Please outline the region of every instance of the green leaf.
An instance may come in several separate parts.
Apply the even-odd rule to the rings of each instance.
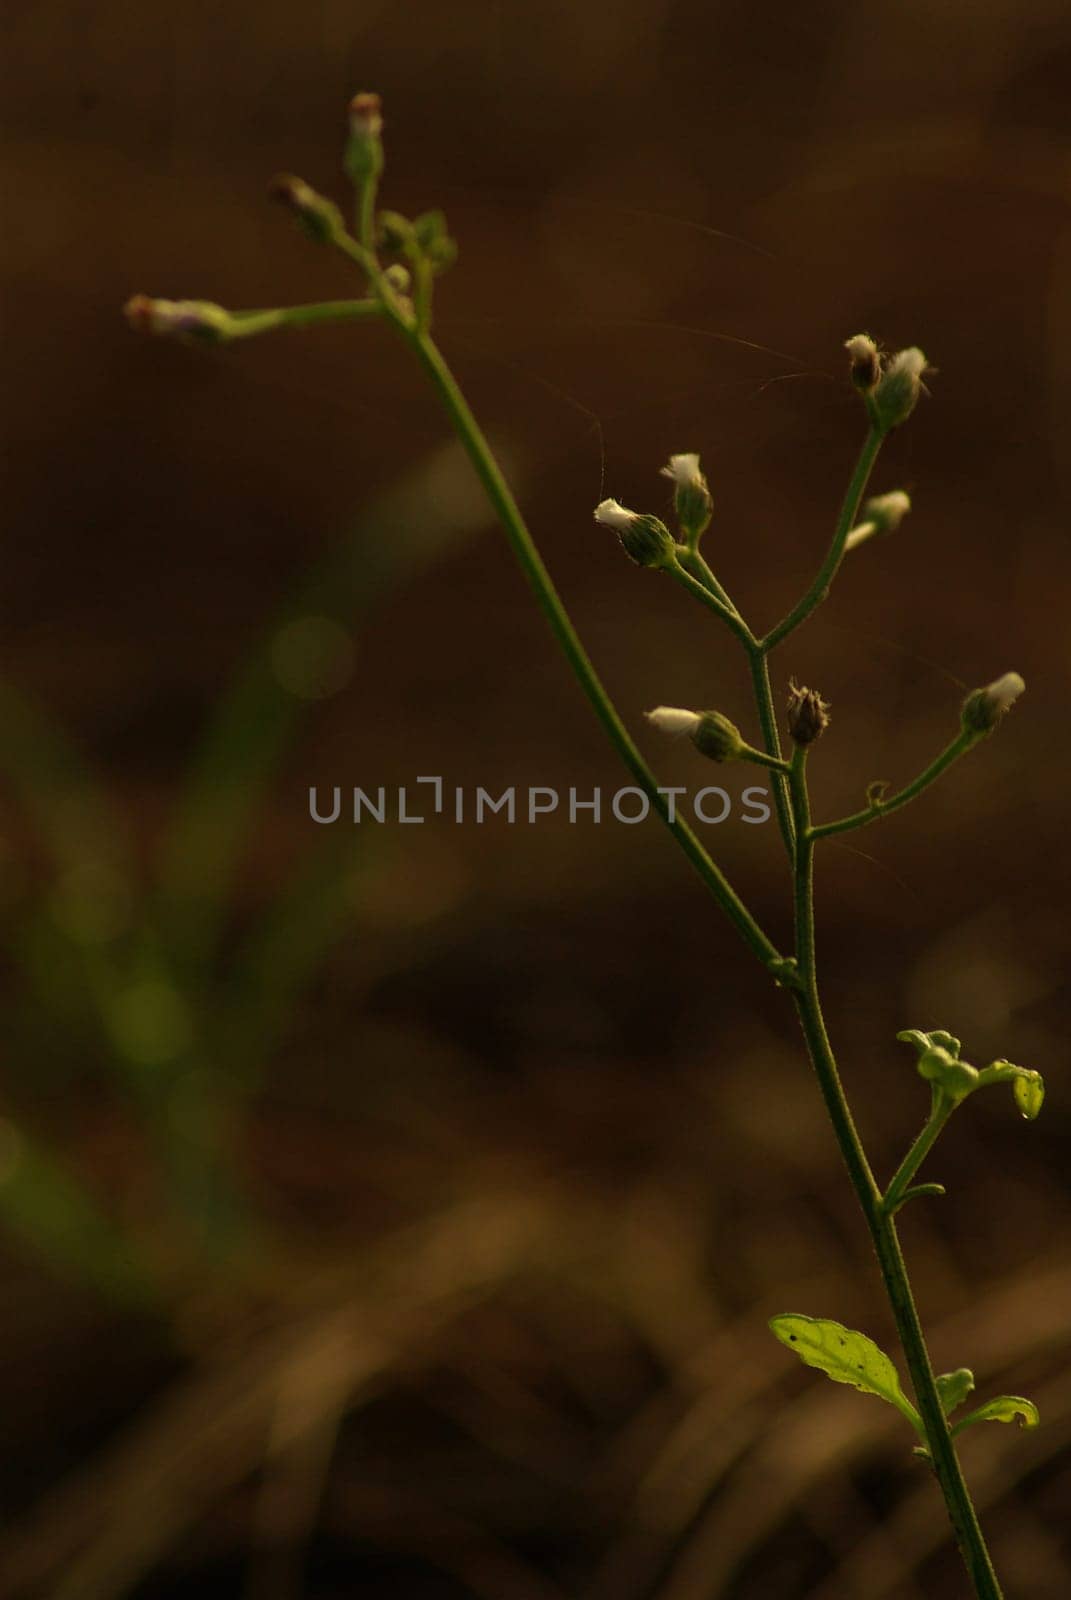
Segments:
[[[1036,1404],[1020,1396],[1002,1395],[989,1401],[957,1422],[952,1429],[953,1437],[975,1423],[985,1421],[998,1421],[1008,1423],[1019,1419],[1021,1427],[1030,1428],[1039,1426],[1040,1418]]]
[[[925,1437],[920,1417],[903,1392],[897,1371],[889,1357],[869,1338],[831,1319],[815,1319],[802,1314],[779,1314],[771,1319],[768,1326],[779,1340],[794,1351],[806,1364],[822,1370],[834,1381],[850,1385],[862,1392],[872,1394],[894,1406],[912,1423],[921,1436]]]
[[[1013,1079],[1013,1093],[1016,1104],[1024,1118],[1032,1120],[1037,1117],[1042,1107],[1045,1092],[1044,1083],[1040,1075],[1032,1071],[1028,1074],[1025,1070]]]
[[[938,1375],[935,1380],[945,1416],[949,1416],[965,1399],[975,1386],[974,1374],[966,1367]]]

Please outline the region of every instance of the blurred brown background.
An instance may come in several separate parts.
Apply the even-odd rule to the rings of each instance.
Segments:
[[[406,353],[379,328],[321,329],[213,351],[135,340],[118,313],[132,290],[254,307],[348,293],[346,266],[305,242],[262,196],[280,168],[337,194],[345,101],[358,87],[384,94],[391,208],[444,207],[462,256],[437,293],[437,334],[501,454],[594,660],[666,782],[724,781],[643,728],[649,704],[715,705],[752,727],[737,647],[675,588],[631,567],[590,514],[602,495],[663,511],[667,454],[699,448],[717,501],[705,552],[757,627],[786,611],[819,561],[862,432],[840,345],[863,327],[892,347],[918,342],[939,370],[913,423],[887,445],[873,487],[910,489],[916,508],[898,534],[853,558],[820,616],[775,661],[832,699],[835,723],[812,764],[820,816],[855,808],[870,778],[904,782],[948,739],[964,690],[1015,667],[1030,687],[1005,729],[915,808],[822,853],[819,908],[829,1016],[876,1168],[895,1166],[926,1105],[899,1027],[951,1028],[977,1063],[1002,1054],[1046,1073],[1050,1100],[1033,1126],[997,1091],[963,1109],[927,1171],[950,1191],[909,1211],[903,1231],[936,1361],[1039,1401],[1042,1430],[977,1429],[962,1450],[1010,1597],[1066,1595],[1071,1497],[1066,1055],[1067,426],[1071,396],[1070,17],[1058,0],[757,6],[632,0],[604,10],[559,3],[158,6],[7,3],[3,22],[6,524],[3,606],[5,1065],[1,1159],[4,1595],[72,1600],[199,1595],[612,1600],[961,1595],[938,1500],[890,1411],[797,1368],[764,1330],[769,1314],[793,1307],[892,1337],[876,1271],[790,1017],[655,823],[316,828],[306,813],[309,784],[603,785],[623,781]],[[788,940],[786,885],[776,830],[728,822],[707,838],[774,938]]]

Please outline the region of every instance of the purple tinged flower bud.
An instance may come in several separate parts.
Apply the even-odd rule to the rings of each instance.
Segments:
[[[204,301],[172,301],[138,294],[131,297],[122,308],[128,323],[136,332],[162,336],[175,336],[189,340],[218,342],[230,336],[234,325],[232,316],[219,305]]]
[[[682,534],[689,545],[694,547],[710,522],[713,504],[707,480],[701,470],[697,452],[671,455],[667,465],[659,469],[660,474],[670,479],[675,485],[674,506]]]
[[[799,746],[807,746],[814,742],[828,726],[830,721],[830,707],[817,691],[798,685],[793,680],[790,684],[788,700],[788,730],[794,742]]]
[[[340,210],[334,203],[317,192],[303,180],[290,174],[282,174],[274,178],[269,188],[269,196],[288,208],[310,237],[321,243],[330,243],[339,238],[345,231],[344,219]]]
[[[992,732],[1025,688],[1025,682],[1017,672],[1008,672],[988,685],[972,692],[963,703],[961,717],[963,731],[976,737],[981,737]]]
[[[881,376],[881,359],[877,344],[868,334],[858,334],[845,341],[845,347],[848,352],[850,377],[854,386],[863,394],[870,394],[876,387]]]
[[[674,541],[664,523],[654,516],[636,513],[624,507],[614,499],[607,498],[594,511],[595,521],[615,531],[627,555],[638,565],[653,568],[663,567],[672,559],[675,548]]]
[[[354,96],[349,105],[349,133],[344,156],[344,169],[353,183],[359,187],[378,178],[383,169],[384,157],[382,138],[383,122],[380,96],[374,93],[362,92]]]
[[[888,363],[876,387],[869,396],[874,420],[884,433],[904,423],[913,411],[921,392],[923,375],[929,369],[923,352],[915,346],[896,353]]]

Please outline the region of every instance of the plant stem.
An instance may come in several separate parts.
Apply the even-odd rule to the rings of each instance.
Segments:
[[[764,652],[768,652],[805,620],[827,596],[830,586],[843,558],[848,537],[856,520],[859,504],[885,434],[873,424],[866,437],[842,503],[832,542],[816,577],[806,593],[792,610],[760,641]]]
[[[882,1201],[882,1209],[889,1218],[893,1217],[902,1202],[913,1177],[946,1124],[953,1108],[952,1104],[943,1097],[936,1097],[929,1119],[909,1149],[888,1185]]]
[[[912,1292],[893,1217],[883,1201],[850,1111],[822,1014],[817,981],[814,926],[813,838],[806,778],[806,747],[798,747],[791,763],[790,782],[798,846],[794,874],[797,939],[796,952],[800,985],[793,993],[808,1050],[850,1179],[867,1223],[909,1371],[932,1460],[960,1551],[978,1600],[1001,1600],[1001,1592],[949,1431]]]
[[[727,916],[763,965],[777,974],[785,961],[690,828],[675,813],[628,732],[583,647],[489,445],[439,349],[427,335],[392,319],[416,354],[439,397],[473,465],[539,605],[581,687],[622,760]]]
[[[782,758],[782,748],[774,704],[767,655],[760,645],[748,650],[748,660],[761,728],[766,749],[773,757]],[[796,829],[792,811],[788,776],[779,772],[774,779],[773,789],[776,813],[781,834],[790,862],[794,863],[796,855]]]
[[[978,742],[978,735],[964,731],[913,781],[891,797],[882,799],[864,809],[837,820],[815,826],[811,831],[815,838],[827,837],[857,828],[900,808],[915,798],[932,783],[951,765]]]
[[[669,576],[720,618],[748,650],[755,647],[756,642],[743,619],[727,599],[723,600],[705,583],[693,576],[677,557],[673,557],[664,569]]]
[[[782,750],[773,698],[767,659],[763,649],[748,628],[746,637],[740,636],[747,653],[765,749],[768,755],[778,761],[782,761]],[[689,548],[678,555],[679,562],[687,571],[738,616],[739,612],[728,593],[719,582],[704,559],[695,548]],[[775,808],[781,835],[790,859],[794,859],[795,839],[787,777],[783,772],[778,771],[773,786]]]
[[[227,335],[228,339],[250,337],[285,328],[298,328],[322,322],[365,320],[383,315],[383,305],[376,299],[350,299],[263,310],[242,311],[234,314],[232,331]]]
[[[788,774],[792,830],[785,830],[793,865],[797,968],[790,985],[807,1047],[839,1146],[868,1227],[904,1351],[935,1472],[977,1600],[1001,1600],[1001,1593],[945,1418],[892,1216],[887,1211],[850,1111],[824,1021],[817,984],[814,917],[814,841],[819,832],[811,827],[805,747],[796,747]],[[785,962],[690,829],[676,818],[633,742],[583,648],[492,451],[444,359],[427,332],[397,314],[388,303],[387,314],[418,357],[469,456],[534,594],[583,690],[625,764],[745,941],[780,981],[787,981]],[[730,612],[747,637],[765,736],[776,746],[777,735],[765,658],[768,651],[822,601],[837,567],[882,435],[872,428],[857,464],[830,552],[809,594],[764,641],[756,641],[733,607],[690,574],[682,572],[725,621]]]

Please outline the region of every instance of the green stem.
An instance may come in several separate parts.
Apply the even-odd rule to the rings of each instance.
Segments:
[[[891,1218],[903,1202],[912,1179],[941,1132],[954,1108],[943,1096],[935,1096],[933,1107],[925,1125],[910,1147],[889,1183],[882,1201],[882,1208],[886,1215]]]
[[[695,545],[689,543],[679,550],[679,559],[682,565],[728,608],[738,614],[738,609],[727,592]]]
[[[945,1418],[892,1217],[883,1208],[882,1197],[852,1117],[823,1018],[816,977],[814,914],[814,842],[806,780],[806,749],[798,747],[789,766],[789,789],[796,844],[793,869],[796,934],[795,971],[790,985],[820,1089],[872,1239],[905,1354],[934,1467],[962,1555],[978,1600],[1001,1600],[1000,1591]],[[388,314],[417,355],[470,458],[534,594],[583,690],[624,762],[738,931],[767,967],[785,982],[788,967],[692,832],[675,817],[617,713],[582,646],[488,444],[435,343],[387,305]],[[809,596],[771,636],[774,644],[819,603],[838,564],[881,437],[872,429],[845,501],[833,548]],[[771,641],[755,642],[734,608],[729,608],[757,654],[765,655]],[[693,577],[696,586],[726,620],[724,603]]]
[[[383,315],[383,306],[379,300],[368,299],[317,302],[290,307],[243,311],[232,314],[233,327],[227,336],[229,340],[250,337],[285,328],[298,328],[325,322],[364,320]]]
[[[749,650],[754,648],[756,643],[746,623],[729,601],[722,599],[703,582],[697,579],[682,563],[678,556],[673,556],[664,569],[668,575],[702,604],[717,615]]]
[[[782,755],[782,747],[774,703],[767,656],[760,646],[748,651],[749,666],[765,747],[770,754],[780,759]],[[792,810],[788,776],[781,772],[775,779],[773,789],[776,813],[781,834],[790,862],[794,862],[796,854],[796,830]]]
[[[817,982],[814,925],[813,841],[806,778],[806,749],[799,747],[791,763],[790,783],[797,837],[795,871],[796,953],[801,986],[793,992],[808,1050],[850,1179],[865,1217],[905,1355],[936,1476],[940,1485],[956,1539],[978,1600],[1001,1600],[1001,1593],[945,1417],[892,1215],[884,1204],[852,1117],[822,1014]]]
[[[493,453],[440,351],[431,339],[394,319],[431,381],[497,515],[524,574],[572,670],[622,760],[740,935],[768,969],[779,973],[784,960],[690,828],[675,813],[628,732],[583,647]]]
[[[938,778],[951,765],[978,742],[978,735],[962,731],[918,777],[890,798],[883,798],[864,809],[837,820],[815,826],[811,831],[814,838],[827,837],[857,828],[888,814],[913,800]]]
[[[766,753],[779,763],[783,759],[767,659],[763,650],[745,624],[746,637],[733,629],[746,648]],[[732,600],[696,548],[689,546],[678,554],[679,563],[712,594],[736,615],[741,616]],[[786,773],[775,768],[778,772],[773,788],[775,807],[780,833],[791,860],[795,858],[795,835]]]
[[[791,611],[761,641],[763,651],[768,652],[806,619],[826,597],[833,579],[843,559],[847,540],[856,519],[859,505],[885,434],[872,424],[865,440],[842,503],[832,542],[820,569],[808,591]]]

